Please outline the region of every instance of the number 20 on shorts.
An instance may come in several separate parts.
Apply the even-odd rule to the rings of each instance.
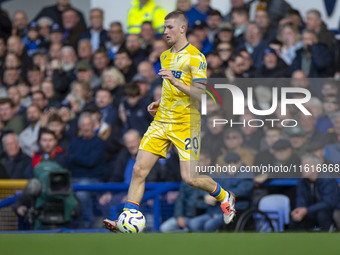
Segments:
[[[197,139],[197,137],[193,137],[193,139],[189,138],[185,139],[185,141],[184,141],[186,145],[185,146],[185,150],[189,150],[193,148],[192,147],[193,147],[196,151],[199,147],[198,137]],[[192,145],[191,147],[191,142],[192,144]]]

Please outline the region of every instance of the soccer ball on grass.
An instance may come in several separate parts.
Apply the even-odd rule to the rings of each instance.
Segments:
[[[145,218],[143,214],[139,211],[134,209],[130,209],[121,213],[118,219],[118,227],[120,231],[120,232],[127,233],[139,233],[143,231],[145,227]]]

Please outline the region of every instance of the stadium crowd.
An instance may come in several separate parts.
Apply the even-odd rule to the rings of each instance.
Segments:
[[[107,182],[129,183],[141,138],[154,118],[147,112],[147,105],[161,97],[162,80],[157,74],[160,68],[160,54],[170,48],[162,37],[163,23],[166,12],[150,0],[136,0],[127,17],[127,30],[113,17],[109,29],[105,30],[103,26],[104,15],[110,14],[98,8],[90,9],[90,23],[86,24],[82,13],[67,0],[57,0],[55,5],[43,8],[34,19],[29,20],[24,10],[17,10],[11,18],[1,9],[0,36],[0,132],[2,140],[0,147],[0,179],[32,179],[34,169],[46,155],[71,172],[73,184],[85,184]],[[277,126],[258,128],[246,127],[236,128],[212,127],[213,118],[236,118],[230,115],[230,109],[223,109],[210,104],[208,118],[203,118],[201,164],[233,164],[237,167],[265,164],[279,165],[328,164],[340,164],[340,82],[340,43],[322,20],[320,12],[314,9],[302,14],[283,0],[259,0],[255,1],[231,0],[231,10],[218,10],[210,8],[210,0],[198,0],[194,6],[190,0],[178,0],[175,8],[185,12],[189,21],[188,41],[206,55],[208,78],[223,78],[232,83],[241,78],[293,78],[288,86],[308,88],[313,96],[306,106],[312,115],[308,116],[291,109],[287,114],[289,118],[298,120],[298,127],[287,129]],[[318,223],[322,230],[328,230],[333,221],[333,212],[340,208],[340,191],[335,179],[325,179],[305,174],[296,186],[267,186],[262,184],[272,176],[245,176],[220,182],[240,196],[253,198],[236,204],[239,211],[255,204],[263,195],[277,193],[287,195],[291,200],[293,227],[307,229]],[[161,231],[214,231],[222,225],[222,218],[217,217],[216,202],[210,197],[191,190],[183,184],[175,208],[175,218],[170,219],[161,227]],[[180,178],[178,158],[175,149],[170,148],[167,159],[160,159],[148,178],[148,182],[179,182]],[[82,211],[83,227],[90,227],[93,222],[93,211],[87,202],[93,200],[85,191],[77,194],[84,205]],[[98,201],[107,216],[109,206],[123,202],[126,193],[114,194],[108,192],[100,195]],[[266,110],[271,104],[271,86],[260,86],[255,89],[257,106]],[[258,119],[247,109],[241,120]],[[22,208],[16,212],[23,216],[28,208]],[[278,119],[282,117],[279,112],[271,117]]]

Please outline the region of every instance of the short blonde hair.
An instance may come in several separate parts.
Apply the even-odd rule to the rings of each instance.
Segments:
[[[125,79],[123,75],[117,68],[113,67],[110,68],[105,70],[104,70],[101,76],[102,87],[104,83],[104,75],[107,73],[112,77],[117,86],[121,86],[125,84]]]

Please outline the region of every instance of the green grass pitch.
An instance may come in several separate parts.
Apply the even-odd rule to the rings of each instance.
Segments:
[[[85,255],[101,255],[108,254],[123,255],[156,254],[163,255],[196,254],[213,255],[217,254],[230,255],[235,255],[244,254],[248,255],[265,254],[278,255],[283,254],[296,255],[294,254],[302,255],[306,254],[310,255],[319,254],[325,255],[332,254],[340,254],[340,237],[338,233],[329,234],[325,233],[276,233],[272,234],[244,233],[182,234],[109,234],[103,233],[92,234],[0,234],[0,255],[74,255],[78,254]]]

